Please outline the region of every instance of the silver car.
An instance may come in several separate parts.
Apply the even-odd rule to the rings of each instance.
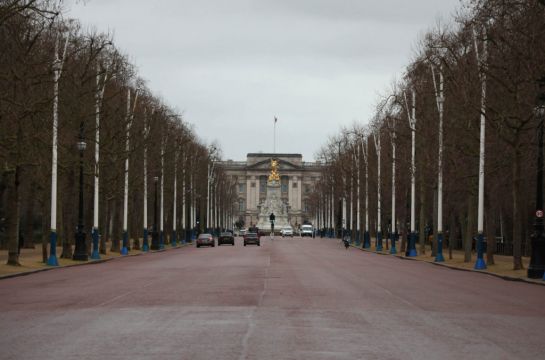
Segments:
[[[293,229],[290,227],[285,227],[281,229],[281,235],[282,237],[287,236],[293,237]]]
[[[205,233],[201,234],[200,234],[196,242],[196,247],[198,248],[201,246],[209,246],[214,247],[215,245],[214,237],[211,234]]]

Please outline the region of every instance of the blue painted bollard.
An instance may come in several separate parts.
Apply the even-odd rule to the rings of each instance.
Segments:
[[[445,262],[442,251],[443,245],[443,233],[441,232],[440,231],[437,235],[437,250],[435,260],[435,262]]]
[[[99,254],[99,232],[98,228],[93,227],[92,232],[92,248],[91,259],[96,260],[102,259],[101,258]]]
[[[59,266],[58,260],[56,254],[56,252],[57,234],[55,230],[52,230],[50,234],[50,255],[48,259],[47,264],[49,266]]]
[[[397,232],[395,232],[391,234],[391,243],[390,254],[397,254],[396,243],[396,239],[397,241],[398,236]]]
[[[177,245],[177,235],[176,230],[173,230],[172,234],[171,245],[172,247],[176,247]]]
[[[148,234],[148,230],[149,229],[145,228],[143,230],[143,243],[142,250],[143,252],[147,252],[149,251]]]
[[[121,255],[126,256],[124,255],[128,255],[128,249],[127,245],[128,241],[128,234],[126,230],[124,230],[123,233],[122,247],[121,251]]]
[[[477,259],[475,264],[474,269],[479,270],[483,270],[487,268],[484,259],[483,254],[484,256],[484,238],[482,233],[478,233],[476,241],[477,251]]]

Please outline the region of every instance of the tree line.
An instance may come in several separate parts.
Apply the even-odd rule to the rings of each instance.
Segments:
[[[219,146],[205,144],[181,114],[151,92],[126,55],[116,48],[110,34],[84,30],[75,19],[67,19],[58,3],[45,0],[7,0],[0,3],[0,244],[9,254],[8,264],[19,265],[19,249],[31,247],[41,242],[44,263],[48,261],[48,245],[54,235],[62,246],[61,257],[71,258],[78,218],[80,152],[77,147],[79,141],[87,145],[83,153],[83,185],[84,223],[88,250],[91,254],[91,235],[100,234],[99,252],[121,251],[121,239],[127,234],[129,248],[139,249],[148,227],[156,225],[165,242],[190,240],[193,231],[203,230],[205,226],[228,227],[232,220],[233,204],[236,200],[234,188],[222,175],[222,168],[210,166],[222,158]],[[159,213],[155,221],[155,196],[157,192]]]
[[[407,66],[401,79],[394,81],[379,99],[372,119],[366,124],[355,124],[331,137],[317,155],[328,169],[313,195],[312,205],[320,228],[327,229],[347,229],[354,240],[364,242],[368,232],[377,239],[384,235],[386,248],[399,236],[403,252],[407,252],[412,232],[417,237],[415,247],[419,253],[425,253],[430,233],[434,256],[442,239],[452,258],[452,249],[464,249],[466,262],[472,261],[472,250],[479,250],[479,236],[486,240],[486,262],[493,265],[495,253],[513,255],[513,269],[522,269],[522,257],[530,252],[530,237],[535,217],[537,138],[539,118],[536,113],[537,97],[545,94],[545,2],[540,0],[468,0],[463,2],[451,22],[438,24],[424,34],[419,41],[414,57]],[[412,139],[414,134],[414,169]]]

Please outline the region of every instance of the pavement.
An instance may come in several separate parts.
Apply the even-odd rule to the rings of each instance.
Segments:
[[[523,268],[518,270],[513,270],[513,256],[502,255],[494,254],[494,264],[487,263],[486,253],[484,257],[486,264],[486,268],[478,271],[474,268],[476,260],[476,253],[472,252],[471,257],[471,261],[465,262],[465,255],[463,250],[452,250],[452,257],[449,256],[448,249],[443,250],[444,261],[440,262],[436,262],[432,252],[431,246],[426,245],[424,254],[418,245],[417,249],[418,255],[413,257],[405,256],[404,252],[401,252],[398,247],[396,254],[391,254],[389,249],[383,247],[382,251],[376,251],[375,243],[373,242],[370,248],[363,248],[362,244],[351,244],[352,247],[360,250],[388,256],[395,256],[407,260],[428,262],[434,265],[447,267],[452,269],[476,272],[502,278],[506,280],[527,282],[545,286],[545,282],[542,278],[536,279],[531,279],[527,277],[527,271],[530,261],[530,257],[521,257]]]
[[[545,287],[527,283],[506,281],[499,278],[366,252],[352,248],[345,250],[338,239],[278,238],[263,240],[261,246],[243,246],[239,237],[235,246],[204,248],[186,247],[94,264],[63,268],[0,281],[0,359],[388,359],[539,359],[545,351],[543,336],[545,329]]]

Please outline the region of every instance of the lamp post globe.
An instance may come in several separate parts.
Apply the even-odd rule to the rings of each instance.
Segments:
[[[86,148],[86,142],[82,140],[77,142],[77,147],[80,152],[83,152]]]
[[[83,217],[83,160],[84,152],[86,148],[86,143],[84,140],[84,133],[83,122],[80,125],[80,133],[79,140],[77,143],[77,149],[79,150],[80,160],[79,169],[80,167],[79,190],[79,198],[78,221],[77,229],[75,235],[75,249],[73,255],[73,260],[86,261],[88,260],[88,257],[86,243],[86,235],[84,231]]]
[[[157,229],[157,222],[158,224],[157,215],[157,196],[158,178],[156,175],[154,178],[154,219],[152,231],[152,237],[151,250],[159,250],[160,247],[159,242],[159,235]]]
[[[544,227],[543,180],[543,129],[545,118],[545,75],[538,80],[539,88],[539,92],[536,101],[535,115],[538,121],[538,139],[536,181],[536,207],[534,225],[534,230],[531,236],[531,258],[527,273],[528,278],[541,278],[545,279],[545,240]]]

